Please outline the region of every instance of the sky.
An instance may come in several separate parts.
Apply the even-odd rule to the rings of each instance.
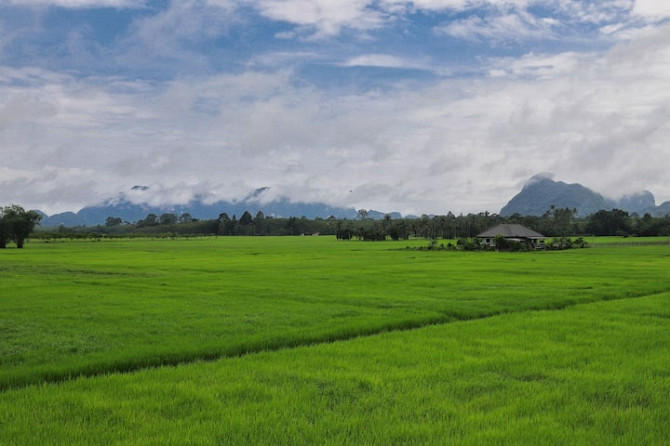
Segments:
[[[149,186],[146,197],[151,204],[183,204],[198,196],[207,201],[242,199],[257,188],[268,187],[263,200],[279,198],[407,214],[497,212],[536,174],[548,173],[557,181],[580,183],[612,198],[649,189],[659,204],[670,197],[670,1],[661,0],[0,0],[0,205],[16,204],[50,213],[72,211],[128,193],[133,186]]]

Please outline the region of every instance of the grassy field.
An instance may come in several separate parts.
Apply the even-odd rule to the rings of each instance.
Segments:
[[[653,245],[665,246],[670,248],[670,240],[668,236],[648,237],[620,237],[614,236],[600,237],[586,236],[582,238],[593,247],[606,246],[630,246]]]
[[[629,246],[566,251],[521,253],[416,251],[404,249],[407,244],[423,245],[425,241],[389,243],[340,242],[324,237],[287,238],[212,238],[166,241],[138,240],[37,244],[0,253],[0,444],[183,444],[186,438],[193,444],[377,444],[462,442],[467,443],[502,443],[664,444],[670,441],[667,395],[670,380],[669,250],[667,246]]]
[[[668,395],[670,391],[670,342],[668,294],[644,298],[582,305],[563,310],[510,314],[487,319],[434,326],[409,331],[388,333],[342,342],[264,353],[218,361],[72,381],[58,385],[33,386],[0,394],[0,423],[4,440],[10,444],[356,444],[666,444],[670,438]]]

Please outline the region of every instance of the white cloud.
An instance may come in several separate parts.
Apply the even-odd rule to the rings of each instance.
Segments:
[[[386,54],[365,54],[359,56],[353,57],[342,63],[341,66],[350,67],[372,67],[387,68],[410,69],[431,69],[428,63],[411,60],[404,58]]]
[[[666,147],[670,134],[669,111],[670,27],[664,27],[651,37],[620,45],[605,54],[528,55],[520,59],[500,59],[491,64],[506,76],[479,80],[448,80],[416,90],[400,85],[391,92],[361,95],[330,95],[310,87],[295,87],[291,71],[269,72],[182,79],[163,84],[128,84],[83,80],[40,72],[5,72],[0,79],[14,79],[10,94],[5,93],[0,143],[9,165],[22,165],[22,172],[3,171],[4,187],[30,205],[66,206],[64,199],[90,201],[137,184],[160,185],[166,191],[156,198],[175,197],[184,200],[194,193],[210,192],[224,198],[241,198],[256,187],[267,186],[300,200],[322,200],[341,205],[418,213],[427,212],[498,211],[526,180],[538,172],[552,171],[560,181],[579,182],[613,195],[644,188],[651,190],[661,199],[670,199],[664,168],[670,161]],[[49,114],[47,119],[26,110],[28,106]],[[16,80],[22,76],[31,81],[17,87]],[[205,111],[198,107],[201,100],[208,104]]]
[[[167,37],[169,30],[180,36],[217,35],[233,20],[233,12],[245,5],[250,5],[269,20],[285,22],[296,26],[295,30],[278,33],[277,38],[309,37],[318,39],[335,37],[346,29],[365,32],[387,27],[414,11],[443,12],[447,11],[472,12],[469,18],[439,27],[443,32],[456,37],[475,39],[531,39],[556,37],[552,32],[557,28],[578,23],[591,23],[601,25],[606,31],[625,24],[633,17],[660,19],[670,16],[670,5],[663,0],[609,0],[602,2],[582,2],[554,0],[366,0],[182,0],[170,2],[169,7],[160,14],[145,19],[142,25],[146,35],[159,31]],[[0,4],[31,5],[53,5],[70,8],[110,7],[117,8],[141,8],[146,6],[146,1],[126,0],[0,0]],[[533,6],[545,7],[551,15],[537,16],[530,12]],[[162,41],[158,38],[154,45]]]
[[[555,78],[567,75],[573,72],[582,63],[588,60],[592,60],[593,55],[570,52],[556,54],[536,54],[530,53],[518,58],[495,59],[491,61],[490,73],[492,77],[511,76],[537,80]]]
[[[661,19],[670,18],[670,3],[666,0],[636,0],[633,9],[633,14],[639,16],[646,17],[644,18]]]
[[[388,26],[409,13],[416,11],[461,11],[489,7],[499,7],[503,9],[516,8],[522,15],[529,1],[523,0],[384,0],[379,1],[367,0],[250,0],[260,13],[269,19],[287,22],[301,27],[297,35],[307,34],[317,38],[332,37],[341,33],[344,28],[360,31],[369,31]],[[500,18],[499,26],[507,26],[502,22],[515,20],[513,16]],[[297,34],[283,32],[280,37],[292,38]]]
[[[217,62],[214,56],[200,49],[200,45],[207,44],[217,47],[212,42],[226,37],[232,27],[243,23],[243,18],[236,14],[238,3],[232,0],[181,0],[170,2],[168,7],[155,13],[136,18],[124,33],[120,35],[113,45],[91,65],[101,65],[108,58],[112,60],[112,64],[140,73],[161,73],[160,77],[169,77],[179,73],[197,73],[211,70],[212,64]],[[77,54],[72,58],[78,60]]]
[[[477,2],[470,0],[416,0],[412,1],[404,0],[381,0],[381,3],[386,10],[397,12],[402,12],[422,10],[429,11],[458,10],[462,10],[472,6]]]
[[[171,2],[169,7],[165,10],[137,21],[134,26],[137,34],[145,45],[149,45],[153,49],[159,49],[163,51],[170,46],[175,44],[179,39],[194,40],[206,39],[219,36],[226,33],[231,23],[236,20],[234,15],[237,5],[231,0],[180,0]]]
[[[95,171],[88,171],[78,168],[67,168],[48,166],[28,170],[11,167],[0,167],[0,187],[3,191],[3,201],[0,205],[18,204],[33,209],[38,209],[49,214],[72,209],[73,203],[92,202],[102,200],[104,196],[95,196],[95,189],[99,186]]]
[[[557,37],[552,30],[556,24],[555,20],[539,19],[523,11],[514,11],[497,15],[493,14],[483,17],[472,15],[465,19],[452,22],[440,27],[435,31],[455,37],[470,40],[485,40],[491,42],[512,40],[541,39],[552,39]]]
[[[103,76],[87,77],[36,68],[0,68],[0,143],[6,168],[0,169],[3,199],[50,211],[71,209],[94,202],[137,184],[155,185],[155,200],[186,200],[194,194],[210,193],[213,198],[241,198],[257,187],[271,186],[274,194],[286,193],[296,200],[320,200],[341,205],[418,213],[499,210],[527,179],[538,172],[553,171],[557,180],[582,183],[613,195],[646,187],[665,200],[670,199],[664,167],[670,163],[668,109],[670,98],[670,28],[645,23],[646,29],[608,51],[543,53],[514,58],[491,58],[475,68],[496,76],[398,84],[387,89],[355,94],[343,89],[320,90],[290,68],[290,59],[331,61],[325,52],[287,49],[250,58],[252,68],[232,74],[185,75],[165,81]],[[138,61],[146,54],[184,63],[201,63],[200,55],[187,50],[184,43],[206,36],[222,36],[235,17],[233,2],[209,0],[173,3],[171,8],[137,22],[123,48],[139,47],[127,60]],[[294,8],[281,12],[278,1],[261,0],[262,13],[332,37],[363,17],[358,29],[372,29],[385,16],[366,2],[314,2],[303,11],[292,1]],[[550,36],[557,23],[526,15],[524,1],[473,23],[461,35],[492,39],[513,35],[530,40]],[[373,66],[383,68],[422,68],[424,60],[372,51],[346,59],[342,66]],[[415,8],[471,8],[474,1],[416,1]],[[591,14],[588,19],[602,27],[607,24]]]
[[[568,22],[577,23],[583,23],[599,25],[609,24],[627,21],[633,4],[633,0],[605,0],[596,2],[574,1],[552,0],[552,6],[556,12],[562,14]]]
[[[382,0],[380,3],[389,9],[393,9],[402,8],[402,10],[410,10],[414,11],[418,10],[431,11],[462,11],[472,9],[491,7],[508,8],[512,7],[517,8],[525,8],[529,5],[538,1],[530,0]]]
[[[273,20],[282,21],[316,30],[315,37],[328,37],[338,35],[344,27],[363,31],[380,27],[383,23],[383,15],[369,7],[373,5],[370,0],[255,0],[256,7],[262,15]]]

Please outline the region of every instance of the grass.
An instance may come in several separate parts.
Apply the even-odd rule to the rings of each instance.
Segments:
[[[653,245],[663,245],[669,248],[670,244],[670,239],[666,236],[644,237],[634,237],[612,236],[595,237],[593,236],[584,236],[583,239],[594,247],[603,246],[630,246]]]
[[[669,248],[642,244],[567,251],[522,253],[405,251],[405,245],[425,246],[424,240],[395,243],[338,242],[328,237],[267,238],[170,239],[31,244],[24,250],[0,251],[0,444],[184,444],[361,444],[485,444],[664,444],[670,440],[668,427],[670,374]]]
[[[257,354],[206,363],[198,363],[19,389],[0,394],[0,439],[9,444],[281,444],[635,444],[662,445],[670,441],[670,405],[666,399],[670,391],[670,294],[581,305],[562,310],[506,314],[495,317],[382,334],[346,341]]]
[[[209,238],[180,241],[121,241],[62,244],[33,244],[27,249],[0,253],[0,296],[0,389],[98,374],[230,356],[358,336],[377,332],[535,309],[559,308],[577,303],[638,296],[667,291],[670,285],[662,280],[670,264],[670,251],[657,247],[630,247],[622,251],[603,249],[529,253],[434,253],[402,250],[397,243],[336,242],[333,238],[308,237],[304,238]]]

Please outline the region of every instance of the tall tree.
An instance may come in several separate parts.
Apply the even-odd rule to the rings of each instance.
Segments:
[[[145,219],[138,222],[138,227],[146,226],[149,227],[157,226],[160,224],[159,219],[157,215],[153,213],[149,213]]]
[[[630,231],[630,221],[629,214],[625,211],[617,209],[612,209],[611,211],[601,210],[589,216],[586,228],[587,231],[595,235],[627,235]]]
[[[222,235],[232,235],[232,223],[230,218],[226,212],[220,214],[217,220],[217,234]]]
[[[7,234],[13,239],[19,249],[23,248],[25,240],[32,232],[43,216],[34,211],[26,211],[20,206],[16,205],[12,205],[4,208],[2,212],[2,222],[0,232],[6,230]],[[6,248],[6,239],[4,244]]]
[[[119,217],[114,217],[110,216],[106,218],[105,226],[108,227],[117,226],[122,224],[123,222],[121,218]]]
[[[160,215],[159,219],[160,225],[173,225],[177,223],[178,219],[177,215],[172,213],[164,213]]]
[[[554,205],[551,205],[549,210],[547,210],[541,219],[543,226],[541,232],[549,236],[565,236],[574,233],[573,220],[574,216],[577,214],[577,209],[568,207],[562,208],[558,208]]]
[[[10,230],[9,223],[5,218],[4,209],[0,208],[0,249],[5,249],[9,240],[11,239],[11,234]]]
[[[266,235],[267,231],[267,230],[264,213],[260,210],[259,210],[253,220],[253,224],[255,229],[255,235]]]
[[[178,223],[192,223],[190,222],[196,221],[195,220],[190,213],[182,213],[178,220]]]
[[[239,221],[240,224],[243,225],[251,225],[253,221],[253,218],[251,214],[247,211],[245,211],[242,215]]]

